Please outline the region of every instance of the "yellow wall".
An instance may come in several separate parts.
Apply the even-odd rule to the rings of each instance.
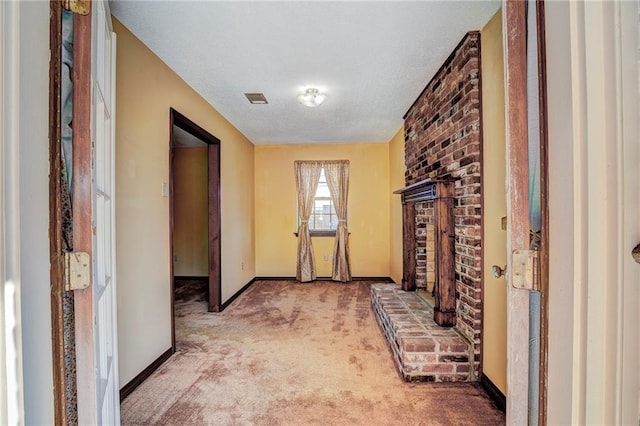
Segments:
[[[484,228],[483,242],[484,252],[483,279],[484,284],[483,345],[483,372],[506,396],[506,327],[507,323],[506,302],[506,284],[504,276],[498,279],[493,278],[491,274],[491,265],[498,265],[503,268],[506,263],[506,231],[501,229],[501,218],[506,216],[505,171],[506,167],[505,158],[504,84],[503,72],[502,29],[501,11],[498,12],[481,31],[482,71],[483,164]]]
[[[403,126],[389,142],[389,162],[390,204],[390,276],[396,283],[400,284],[402,280],[403,270],[403,244],[402,221],[402,208],[400,196],[392,192],[405,186],[404,135],[404,128]]]
[[[173,169],[174,221],[173,236],[174,276],[208,276],[208,151],[207,146],[199,147],[174,148],[172,161]]]
[[[222,299],[223,303],[254,277],[254,146],[246,138],[122,25],[114,18],[114,30],[117,34],[116,109],[116,208],[117,236],[116,241],[117,265],[120,384],[125,385],[171,346],[171,339],[169,231],[169,198],[161,195],[162,184],[169,181],[169,108],[174,108],[221,140]]]
[[[351,270],[353,276],[389,277],[389,144],[358,143],[354,144],[285,145],[255,146],[256,266],[256,276],[295,277],[297,239],[293,233],[297,230],[297,202],[294,173],[294,160],[326,160],[343,159],[350,160],[350,179],[348,209],[348,224],[350,235]],[[331,261],[324,261],[324,255],[333,256],[334,237],[314,237],[313,241],[318,277],[331,276]]]

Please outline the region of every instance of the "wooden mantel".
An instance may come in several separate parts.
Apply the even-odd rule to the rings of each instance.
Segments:
[[[406,291],[416,291],[415,279],[416,275],[416,244],[415,202],[434,200],[435,255],[436,271],[434,319],[439,326],[454,326],[456,321],[455,282],[455,235],[453,215],[454,193],[454,181],[449,179],[427,179],[398,190],[393,194],[400,194],[403,207],[403,272],[402,289]]]

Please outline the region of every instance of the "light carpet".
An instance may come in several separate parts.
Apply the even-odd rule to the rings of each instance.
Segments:
[[[203,295],[183,290],[181,300],[176,302],[176,328],[177,352],[147,380],[122,402],[121,415],[123,425],[472,425],[504,425],[505,417],[477,384],[404,383],[399,377],[384,339],[374,319],[370,305],[370,282],[337,283],[320,281],[308,284],[284,281],[260,281],[255,283],[222,313],[208,313]]]

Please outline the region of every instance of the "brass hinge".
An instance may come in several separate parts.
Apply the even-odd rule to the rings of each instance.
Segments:
[[[511,279],[514,288],[531,290],[535,291],[539,291],[538,256],[538,250],[514,250],[513,252],[511,269],[512,269]]]
[[[85,252],[68,252],[64,254],[64,286],[66,291],[84,289],[89,287],[91,282],[91,264],[90,255]]]
[[[90,13],[91,5],[91,0],[62,0],[62,4],[63,8],[77,14],[82,15],[87,15]]]

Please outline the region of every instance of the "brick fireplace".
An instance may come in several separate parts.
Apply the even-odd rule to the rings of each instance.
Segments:
[[[481,125],[480,32],[474,31],[466,34],[425,88],[405,115],[405,188],[398,190],[403,206],[403,277],[401,290],[397,285],[377,284],[372,287],[372,306],[377,320],[386,338],[401,376],[408,381],[477,381],[480,373],[482,314],[482,250]],[[435,291],[433,307],[412,291],[419,287]]]
[[[481,271],[482,240],[481,179],[481,126],[480,33],[476,31],[467,33],[431,80],[405,115],[405,184],[409,186],[428,179],[453,180],[453,203],[454,241],[455,309],[456,313],[455,328],[473,343],[475,364],[479,366],[480,355],[482,290]],[[416,286],[430,288],[431,279],[436,277],[438,265],[430,261],[436,257],[430,252],[431,230],[434,222],[433,201],[423,201],[415,205],[413,218],[417,245],[413,273]]]

